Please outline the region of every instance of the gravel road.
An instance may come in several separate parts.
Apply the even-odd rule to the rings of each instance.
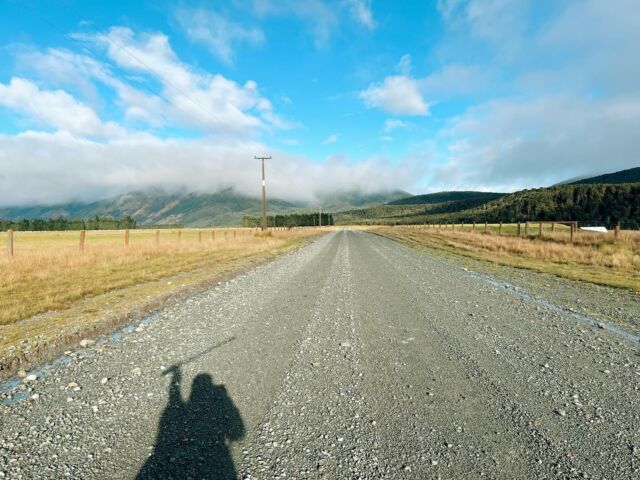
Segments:
[[[540,302],[486,281],[452,261],[419,253],[372,234],[345,230],[328,234],[312,244],[161,311],[129,334],[68,353],[48,373],[21,382],[20,388],[0,397],[6,404],[0,406],[0,478],[35,479],[149,479],[316,478],[339,479],[410,478],[640,478],[640,354],[637,340],[584,322],[571,311]],[[24,395],[30,399],[11,403]]]

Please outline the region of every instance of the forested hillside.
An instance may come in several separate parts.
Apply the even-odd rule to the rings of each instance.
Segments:
[[[341,224],[356,223],[375,223],[379,220],[384,223],[391,223],[402,222],[402,218],[456,212],[481,206],[490,201],[508,195],[501,193],[465,191],[450,191],[419,195],[401,199],[364,209],[354,209],[341,212],[335,214],[336,222]]]
[[[570,185],[585,184],[611,184],[634,183],[640,182],[640,166],[635,168],[629,169],[613,173],[601,175],[589,178],[577,180],[569,183]]]
[[[591,184],[563,185],[547,188],[520,191],[468,208],[460,208],[460,202],[446,202],[427,205],[385,205],[373,208],[343,212],[334,215],[336,223],[341,224],[349,223],[368,224],[380,223],[393,224],[455,221],[456,222],[506,222],[542,220],[575,220],[611,226],[619,221],[631,228],[637,228],[640,224],[640,182],[627,184]]]
[[[387,203],[387,205],[411,205],[436,204],[450,202],[467,202],[468,208],[492,200],[505,196],[506,193],[483,192],[473,191],[446,191],[441,192],[412,196],[393,201]]]

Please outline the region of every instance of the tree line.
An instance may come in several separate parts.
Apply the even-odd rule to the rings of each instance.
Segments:
[[[599,224],[610,227],[619,222],[627,228],[640,228],[640,182],[626,184],[593,184],[561,185],[553,187],[518,191],[500,198],[479,204],[470,204],[468,200],[442,202],[430,205],[387,205],[338,213],[335,218],[340,223],[391,224],[439,223],[454,222],[503,222],[507,223],[531,221],[567,221],[572,220]]]
[[[105,217],[95,216],[94,218],[88,219],[70,219],[62,217],[43,219],[0,220],[0,231],[10,230],[19,231],[55,231],[78,230],[108,230],[131,229],[137,228],[137,221],[130,216],[126,216],[119,219],[115,219],[111,217]]]
[[[296,213],[292,214],[274,215],[267,216],[267,222],[269,227],[283,227],[306,226],[315,226],[319,225],[321,219],[321,225],[325,226],[334,224],[333,215],[328,213],[322,213],[321,216],[317,213]],[[257,216],[245,215],[243,218],[243,227],[262,227],[262,216]]]

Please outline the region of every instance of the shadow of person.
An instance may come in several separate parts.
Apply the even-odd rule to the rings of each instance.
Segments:
[[[240,414],[223,385],[215,385],[210,374],[199,374],[194,378],[189,399],[185,402],[182,397],[180,387],[182,377],[181,366],[177,365],[166,371],[172,375],[169,391],[169,399],[159,423],[157,438],[153,453],[140,470],[136,478],[140,480],[161,479],[189,479],[200,480],[207,479],[224,480],[237,478],[234,464],[229,451],[229,442],[241,439],[246,431]]]

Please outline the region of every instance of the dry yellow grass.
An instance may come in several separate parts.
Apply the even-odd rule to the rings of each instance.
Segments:
[[[487,234],[465,230],[442,230],[426,228],[379,227],[376,232],[398,241],[417,248],[432,248],[500,264],[532,269],[573,279],[612,286],[630,288],[640,292],[640,234],[636,232],[622,232],[619,240],[615,241],[613,233],[597,234],[578,231],[572,244],[568,234],[544,232],[542,237],[533,236],[521,237],[506,235]]]
[[[210,230],[184,229],[179,236],[176,230],[161,230],[160,243],[156,244],[154,231],[135,230],[130,232],[130,246],[125,248],[123,231],[87,231],[84,252],[79,251],[79,232],[15,232],[14,257],[0,256],[0,380],[20,368],[25,368],[57,354],[87,336],[92,337],[114,330],[121,323],[140,317],[170,301],[178,300],[227,276],[297,247],[307,240],[331,229],[304,228],[289,231],[277,230],[265,234],[247,229],[216,229],[214,240]],[[2,234],[0,240],[5,241],[7,234]]]
[[[179,236],[177,230],[161,230],[160,243],[156,246],[154,230],[131,230],[129,247],[124,247],[124,231],[91,231],[86,233],[85,252],[79,252],[79,232],[15,232],[14,237],[14,255],[11,259],[6,254],[0,256],[0,325],[7,325],[39,313],[65,308],[79,299],[185,272],[266,252],[275,252],[318,232],[311,229],[273,232],[271,236],[263,237],[248,229],[216,229],[214,240],[210,230],[184,229]]]

